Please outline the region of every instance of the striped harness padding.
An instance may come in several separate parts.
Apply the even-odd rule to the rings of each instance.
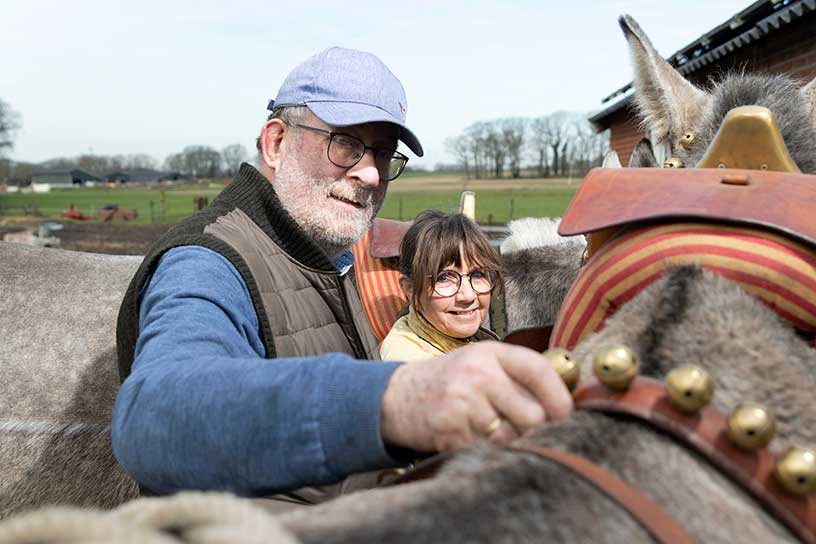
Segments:
[[[366,314],[375,336],[381,342],[389,332],[406,302],[406,298],[399,285],[398,258],[376,258],[371,255],[370,246],[371,228],[363,237],[355,243],[352,249],[354,260],[355,277],[359,294]]]
[[[816,254],[812,248],[779,235],[753,228],[690,222],[641,227],[623,231],[604,245],[582,269],[567,295],[555,323],[550,346],[572,349],[586,336],[602,328],[607,318],[672,267],[687,265],[697,265],[732,280],[764,303],[799,330],[816,332]]]

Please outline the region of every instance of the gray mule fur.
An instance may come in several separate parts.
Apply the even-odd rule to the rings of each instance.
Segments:
[[[51,249],[38,249],[0,241],[0,382],[2,386],[0,403],[0,519],[14,512],[50,504],[110,507],[136,496],[135,484],[121,471],[112,455],[110,440],[110,423],[113,403],[119,382],[116,371],[115,330],[118,307],[127,285],[142,257],[100,255]]]
[[[505,295],[506,329],[508,333],[520,329],[537,326],[552,325],[569,288],[577,276],[586,244],[582,237],[565,238],[558,235],[557,230],[560,221],[544,218],[526,218],[510,222],[510,233],[500,246],[505,270]]]

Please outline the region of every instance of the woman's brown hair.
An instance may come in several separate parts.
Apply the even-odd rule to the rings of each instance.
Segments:
[[[451,214],[436,210],[428,210],[420,213],[406,233],[401,243],[399,271],[413,283],[413,295],[409,303],[417,306],[420,294],[432,292],[434,279],[441,270],[448,265],[461,266],[463,255],[470,264],[492,272],[495,279],[494,284],[498,289],[502,284],[502,267],[500,258],[476,223],[463,214]]]

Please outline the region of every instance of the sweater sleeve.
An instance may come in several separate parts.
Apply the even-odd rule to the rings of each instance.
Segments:
[[[397,363],[359,361],[339,352],[306,358],[265,359],[257,318],[246,286],[234,266],[221,255],[203,247],[188,246],[167,251],[143,292],[140,304],[140,331],[131,375],[123,383],[115,403],[112,426],[113,449],[119,463],[138,481],[153,492],[168,493],[184,489],[219,489],[249,496],[311,485],[334,483],[353,473],[396,466],[399,462],[389,455],[381,439],[379,424],[382,396]]]

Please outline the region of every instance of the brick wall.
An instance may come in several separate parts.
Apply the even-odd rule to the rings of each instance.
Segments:
[[[612,115],[611,122],[610,147],[618,153],[622,165],[627,166],[631,154],[635,146],[644,136],[639,129],[637,121],[627,108],[623,108]]]
[[[748,72],[775,73],[787,74],[805,84],[816,76],[816,15],[812,11],[809,15],[772,32],[759,41],[736,50],[715,64],[711,64],[694,72],[689,76],[689,80],[700,87],[709,87],[710,78],[718,79],[730,71],[744,69]],[[637,122],[631,109],[623,108],[609,117],[606,122],[611,130],[610,145],[618,154],[622,164],[626,166],[635,145],[644,135],[637,128]]]

